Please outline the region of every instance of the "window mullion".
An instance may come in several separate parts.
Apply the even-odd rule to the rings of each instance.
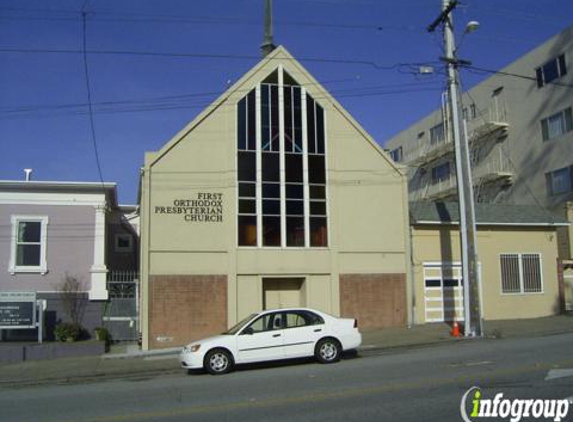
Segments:
[[[520,293],[524,293],[525,291],[524,281],[523,266],[523,256],[522,254],[518,254],[518,265],[519,277],[520,289]]]
[[[278,93],[279,97],[278,101],[279,111],[279,138],[280,170],[280,215],[281,237],[281,247],[285,248],[287,244],[286,215],[286,187],[285,182],[286,182],[285,159],[285,135],[284,100],[284,82],[283,66],[279,64],[278,73]]]
[[[301,117],[302,135],[303,157],[303,188],[304,210],[304,223],[305,247],[310,247],[310,204],[309,199],[310,195],[309,190],[308,157],[308,139],[307,135],[308,131],[307,126],[306,94],[306,89],[301,86]]]
[[[262,150],[261,145],[262,135],[261,90],[261,84],[259,83],[256,87],[256,150],[256,208],[256,214],[257,246],[262,248],[263,242],[263,233],[262,202]]]
[[[328,117],[326,112],[323,108],[323,131],[324,129],[323,138],[323,147],[325,175],[325,215],[327,223],[326,227],[327,235],[327,243],[325,246],[331,245],[332,240],[331,235],[330,212],[330,197],[328,188],[330,184],[329,167],[330,164],[328,158],[328,144],[327,127],[328,129],[327,119]]]

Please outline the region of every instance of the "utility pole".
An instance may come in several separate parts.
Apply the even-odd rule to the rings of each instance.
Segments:
[[[477,251],[475,212],[468,140],[466,134],[461,136],[460,126],[459,99],[458,87],[459,85],[457,69],[459,64],[464,62],[457,58],[454,37],[452,12],[458,4],[458,0],[442,0],[442,12],[434,22],[428,26],[428,31],[433,32],[439,24],[443,24],[445,55],[442,59],[446,64],[451,123],[454,145],[459,206],[462,264],[463,289],[464,295],[464,336],[469,337],[483,336],[481,311]]]

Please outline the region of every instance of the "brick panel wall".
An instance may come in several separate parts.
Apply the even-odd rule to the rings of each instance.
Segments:
[[[218,334],[226,330],[227,326],[227,275],[157,275],[151,277],[150,286],[149,319],[149,336],[150,348],[164,348],[184,345],[194,340]]]
[[[340,274],[340,293],[341,315],[345,317],[353,317],[359,319],[359,327],[365,328],[374,327],[397,327],[406,325],[407,308],[406,303],[406,274]]]

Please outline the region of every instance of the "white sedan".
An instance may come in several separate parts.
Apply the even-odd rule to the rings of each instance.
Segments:
[[[186,369],[203,368],[213,375],[230,372],[236,364],[315,356],[320,363],[330,363],[338,361],[342,351],[358,348],[362,341],[362,337],[357,327],[357,320],[349,318],[337,318],[316,310],[301,308],[268,310],[250,315],[223,334],[193,342],[184,347],[180,353],[181,366]]]

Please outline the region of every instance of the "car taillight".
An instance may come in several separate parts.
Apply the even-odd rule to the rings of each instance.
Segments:
[[[354,319],[354,328],[358,328],[358,320],[356,319]]]

